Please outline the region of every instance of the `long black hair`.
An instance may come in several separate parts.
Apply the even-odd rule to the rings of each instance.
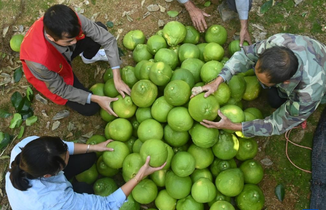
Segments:
[[[69,7],[65,5],[58,4],[51,7],[45,12],[43,20],[44,26],[46,33],[50,35],[56,41],[63,38],[63,34],[64,35],[68,38],[72,38],[78,36],[79,33],[81,28],[78,18],[75,12]]]
[[[66,165],[65,161],[62,157],[67,151],[67,146],[59,137],[55,137],[43,136],[45,137],[40,137],[32,141],[25,145],[25,147],[21,148],[21,153],[18,154],[15,159],[11,164],[10,173],[10,179],[14,187],[19,190],[25,191],[32,186],[29,183],[28,179],[34,179],[42,177],[47,174],[54,175],[61,171]]]

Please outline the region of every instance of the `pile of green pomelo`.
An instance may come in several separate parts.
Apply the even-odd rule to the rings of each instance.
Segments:
[[[244,137],[241,132],[208,128],[198,123],[205,119],[213,121],[219,121],[218,109],[233,122],[237,123],[263,118],[262,113],[256,107],[242,108],[242,100],[250,101],[256,99],[260,92],[260,85],[252,70],[235,76],[227,83],[222,83],[215,93],[205,98],[203,92],[190,99],[192,87],[202,86],[216,78],[228,59],[224,50],[227,37],[227,30],[222,25],[211,25],[203,37],[193,26],[186,26],[176,21],[171,21],[161,30],[147,39],[141,30],[130,30],[123,38],[123,47],[133,51],[134,66],[127,66],[121,69],[121,78],[131,89],[131,96],[121,97],[115,88],[111,69],[106,70],[103,83],[98,83],[90,87],[94,94],[120,98],[112,104],[113,111],[120,117],[116,118],[102,109],[99,114],[107,124],[104,130],[104,136],[95,135],[88,139],[87,144],[95,144],[110,139],[116,140],[107,145],[111,148],[115,148],[113,152],[98,153],[98,161],[92,168],[77,176],[76,180],[93,183],[96,194],[106,196],[115,191],[118,187],[114,180],[119,175],[126,182],[135,176],[140,168],[145,162],[147,156],[151,156],[150,165],[154,167],[167,163],[163,170],[156,172],[140,182],[134,189],[121,209],[126,210],[139,210],[144,204],[151,209],[170,210],[223,210],[259,210],[263,208],[265,199],[262,191],[258,185],[263,177],[263,168],[255,158],[258,148],[256,140]],[[239,40],[234,40],[228,46],[228,56],[239,50]],[[199,43],[200,39],[206,42]]]

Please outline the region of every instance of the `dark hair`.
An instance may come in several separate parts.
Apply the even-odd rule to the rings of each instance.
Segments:
[[[81,27],[79,23],[79,20],[76,14],[72,9],[65,5],[55,5],[51,7],[45,12],[43,21],[45,30],[47,34],[49,34],[56,41],[63,38],[63,35],[67,36],[67,38],[72,38],[78,36]]]
[[[298,68],[298,62],[297,58],[293,52],[289,49],[285,47],[275,46],[274,47],[267,49],[260,55],[258,60],[259,62],[259,68],[257,69],[259,73],[266,73],[269,77],[269,82],[271,83],[278,84],[290,79],[296,72]]]
[[[28,179],[35,179],[43,176],[47,174],[54,175],[61,171],[66,165],[65,161],[62,159],[62,155],[67,152],[67,145],[58,137],[53,137],[45,136],[34,140],[25,145],[25,147],[21,148],[22,152],[18,154],[13,162],[12,161],[10,172],[10,179],[14,187],[17,189],[24,191],[31,187],[29,183]]]

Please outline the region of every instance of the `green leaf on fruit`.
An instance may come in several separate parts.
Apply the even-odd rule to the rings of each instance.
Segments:
[[[270,0],[266,2],[261,6],[260,11],[260,13],[263,14],[269,10],[273,5],[273,1],[275,0]]]
[[[22,77],[23,73],[22,69],[20,66],[19,68],[15,70],[14,75],[14,80],[16,83],[19,82]]]
[[[209,7],[211,4],[211,2],[209,1],[205,2],[204,5],[205,7]]]
[[[12,115],[12,114],[7,111],[3,109],[0,109],[0,118],[7,118]]]
[[[283,185],[281,184],[280,184],[276,186],[275,190],[275,194],[278,199],[278,200],[282,202],[284,198],[285,194],[285,190]]]
[[[13,128],[11,129],[18,127],[22,124],[22,118],[21,114],[17,113],[15,113],[12,120],[11,120],[9,128]]]
[[[33,91],[29,86],[26,91],[26,96],[29,101],[32,101],[34,97],[34,95]]]
[[[178,16],[179,13],[177,11],[173,10],[169,11],[167,13],[170,17],[174,17]]]
[[[6,133],[0,132],[0,150],[2,150],[4,148],[11,142],[12,138],[8,133]]]
[[[19,133],[17,137],[19,139],[23,136],[25,129],[25,128],[23,125],[20,129]]]
[[[26,124],[27,126],[31,126],[33,124],[38,120],[37,116],[33,115],[33,116],[27,118],[26,120]]]

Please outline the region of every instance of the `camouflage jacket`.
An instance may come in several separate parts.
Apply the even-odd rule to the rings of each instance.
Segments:
[[[306,36],[282,33],[284,34],[276,34],[263,41],[254,44],[243,48],[243,50],[234,54],[225,65],[220,74],[228,82],[232,76],[238,73],[247,71],[253,67],[257,61],[259,56],[264,50],[276,46],[283,46],[292,50],[298,59],[299,65],[297,71],[290,80],[290,84],[285,84],[281,83],[276,85],[280,95],[289,99],[275,111],[272,115],[260,120],[255,120],[242,123],[242,131],[245,137],[278,135],[281,134],[305,121],[317,108],[320,103],[326,103],[326,74],[326,46],[315,40]]]

